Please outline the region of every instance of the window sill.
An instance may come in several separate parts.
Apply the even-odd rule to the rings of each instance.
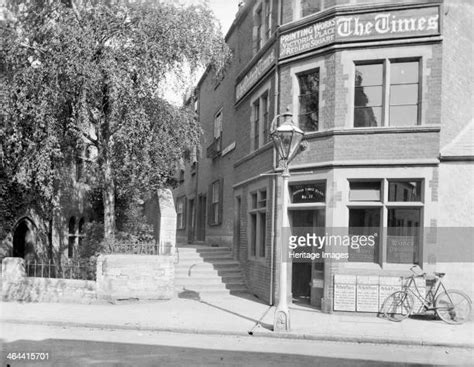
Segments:
[[[272,148],[273,148],[273,143],[270,141],[266,143],[261,147],[256,150],[253,151],[245,156],[234,163],[234,168],[235,168],[258,155]]]
[[[439,125],[414,125],[416,126],[395,127],[385,126],[375,127],[355,127],[347,128],[331,129],[322,131],[306,132],[305,135],[305,139],[308,140],[321,137],[337,135],[355,135],[378,134],[414,133],[414,132],[418,133],[439,132],[442,126]]]

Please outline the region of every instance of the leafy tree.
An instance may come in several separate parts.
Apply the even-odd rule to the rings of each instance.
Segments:
[[[41,197],[55,204],[58,182],[64,179],[64,170],[80,148],[89,147],[96,156],[95,177],[102,190],[104,206],[104,237],[109,240],[113,239],[115,227],[115,195],[133,195],[138,191],[149,192],[168,184],[174,173],[175,163],[186,148],[198,142],[199,130],[192,111],[169,104],[162,98],[165,78],[171,71],[177,75],[189,66],[193,69],[210,63],[218,71],[225,65],[228,53],[215,19],[206,5],[180,6],[162,2],[139,2],[135,4],[104,4],[100,2],[40,1],[24,2],[18,6],[15,20],[2,27],[1,57],[4,61],[5,82],[7,94],[2,107],[6,113],[0,137],[6,163],[15,181],[38,192]]]

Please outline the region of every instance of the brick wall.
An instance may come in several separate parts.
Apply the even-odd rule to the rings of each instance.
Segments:
[[[442,98],[442,120],[443,128],[441,134],[441,148],[447,145],[472,119],[472,106],[474,105],[473,64],[472,60],[474,35],[473,29],[474,5],[472,1],[466,0],[445,0],[444,5],[443,28],[443,43],[442,84],[443,91]]]
[[[272,246],[271,230],[273,214],[272,210],[273,192],[272,178],[265,177],[237,189],[241,199],[240,235],[240,239],[238,254],[238,258],[244,271],[245,278],[250,292],[267,302],[270,300],[271,275],[272,251],[271,244]],[[265,258],[253,258],[250,256],[249,231],[249,196],[252,191],[266,187],[267,193],[266,219]]]

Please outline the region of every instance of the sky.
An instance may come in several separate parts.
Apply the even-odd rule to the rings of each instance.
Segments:
[[[188,5],[206,1],[216,17],[221,23],[223,36],[225,36],[233,21],[238,10],[238,4],[243,0],[179,0],[179,2]],[[164,85],[162,96],[170,102],[176,105],[181,105],[183,102],[184,87],[180,82],[176,83],[176,79],[170,75]],[[196,72],[196,75],[185,75],[185,78],[189,78],[191,82],[190,84],[196,84],[200,78],[204,70]]]
[[[222,26],[222,30],[225,36],[227,32],[234,19],[238,9],[238,5],[242,0],[209,0],[209,6],[214,12],[218,20],[220,20]]]

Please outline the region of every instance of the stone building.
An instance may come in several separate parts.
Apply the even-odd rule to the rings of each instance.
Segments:
[[[473,5],[467,1],[273,0],[248,0],[239,9],[225,40],[233,53],[232,61],[220,79],[208,69],[196,87],[192,98],[203,132],[201,146],[180,171],[180,185],[174,192],[178,216],[178,241],[185,243],[199,242],[231,247],[235,258],[239,260],[250,292],[273,304],[278,296],[279,253],[277,243],[282,233],[281,179],[278,174],[278,159],[269,135],[272,119],[289,109],[294,122],[304,131],[307,147],[290,164],[289,200],[286,205],[293,235],[302,228],[325,232],[339,230],[345,234],[377,232],[374,245],[361,248],[346,247],[345,260],[327,259],[317,262],[293,262],[287,278],[293,301],[304,301],[327,312],[342,310],[375,312],[382,295],[397,286],[390,283],[399,277],[410,274],[410,268],[416,264],[426,271],[447,271],[449,284],[472,294],[472,253],[468,245],[474,221],[474,154],[472,110],[472,31]],[[467,235],[453,239],[460,231]]]

